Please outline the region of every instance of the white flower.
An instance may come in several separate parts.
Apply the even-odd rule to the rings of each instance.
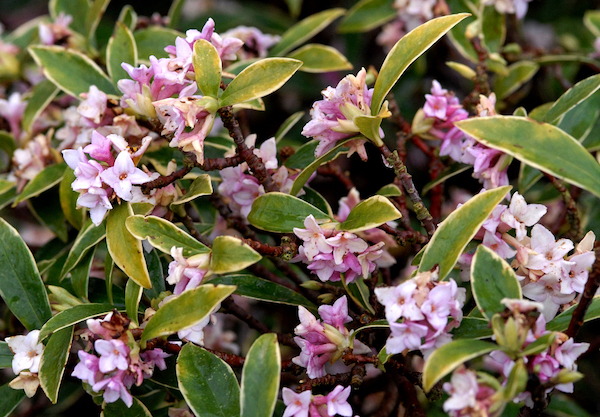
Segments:
[[[14,354],[12,365],[13,373],[18,374],[25,369],[32,373],[38,373],[39,365],[44,346],[42,343],[38,343],[39,330],[33,330],[25,336],[15,336],[6,338],[6,341],[9,347]]]

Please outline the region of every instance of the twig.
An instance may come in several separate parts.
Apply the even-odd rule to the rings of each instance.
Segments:
[[[474,89],[464,100],[463,105],[468,109],[473,110],[479,102],[479,95],[482,94],[487,96],[491,93],[487,72],[487,66],[486,61],[488,57],[488,53],[484,46],[483,46],[479,37],[475,36],[470,40],[478,56],[478,62],[476,66],[476,75],[474,81],[475,84]]]
[[[332,162],[323,166],[322,166],[317,169],[317,173],[324,176],[329,176],[334,178],[341,182],[348,191],[352,189],[354,186],[353,182],[350,179],[335,162]]]
[[[579,215],[576,203],[570,193],[562,182],[558,179],[551,175],[544,173],[545,176],[549,179],[560,194],[566,206],[567,216],[570,226],[568,233],[568,236],[573,240],[578,241],[582,239],[581,221]]]
[[[203,163],[199,163],[195,160],[195,166],[205,171],[221,170],[228,167],[233,167],[239,165],[244,161],[240,155],[235,155],[231,157],[215,158],[205,158]]]
[[[289,260],[293,258],[298,252],[298,248],[296,243],[292,241],[288,238],[284,236],[281,240],[281,246],[272,246],[253,239],[242,239],[243,242],[247,244],[253,249],[263,255],[276,257]]]
[[[194,238],[206,246],[210,247],[211,243],[206,237],[199,233],[194,224],[193,220],[190,216],[186,214],[185,216],[179,216],[182,222],[187,229]]]
[[[156,179],[146,183],[142,185],[142,192],[146,194],[150,192],[152,189],[161,188],[166,186],[172,183],[188,174],[192,169],[194,165],[188,165],[190,166],[185,166],[169,175],[161,176]]]

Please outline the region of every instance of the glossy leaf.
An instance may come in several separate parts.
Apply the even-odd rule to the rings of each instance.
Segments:
[[[106,234],[106,226],[105,221],[98,226],[95,226],[90,220],[80,231],[72,246],[66,261],[62,269],[59,279],[62,279],[71,269],[77,265],[86,254],[88,250],[105,238]]]
[[[5,152],[8,158],[12,158],[13,154],[17,147],[16,145],[14,136],[10,133],[5,131],[0,131],[0,150]]]
[[[87,14],[86,23],[86,29],[84,34],[88,36],[92,40],[94,39],[96,30],[99,23],[111,0],[92,0]]]
[[[379,195],[375,195],[357,204],[350,212],[346,220],[339,225],[339,230],[347,231],[354,233],[374,228],[389,221],[395,220],[401,217],[401,214],[396,207],[392,204],[388,198]]]
[[[364,282],[364,277],[358,277],[352,282],[347,282],[343,276],[341,280],[343,286],[347,293],[350,297],[355,303],[357,305],[362,308],[366,311],[373,315],[376,313],[369,301],[370,297],[370,293],[368,288]]]
[[[287,58],[266,58],[252,64],[243,70],[227,87],[220,99],[220,106],[223,107],[247,101],[265,96],[279,89],[299,69],[302,64],[300,61]]]
[[[75,295],[83,299],[87,299],[91,266],[94,258],[95,248],[88,251],[81,261],[71,270],[71,282]]]
[[[130,5],[125,5],[121,10],[119,15],[118,20],[124,24],[132,31],[134,30],[137,25],[138,17],[136,13],[134,8]]]
[[[26,132],[30,132],[34,122],[51,101],[54,99],[59,90],[54,83],[48,80],[43,80],[34,86],[33,88],[22,118],[22,127]]]
[[[73,327],[71,326],[54,333],[50,338],[44,349],[43,353],[40,360],[39,371],[40,386],[53,404],[56,404],[61,382],[69,355],[70,350],[73,337]]]
[[[0,193],[0,209],[4,208],[10,204],[15,200],[17,195],[16,186],[13,186]]]
[[[386,96],[409,65],[413,62],[434,44],[438,40],[455,25],[468,16],[468,14],[463,13],[461,14],[451,15],[438,18],[429,21],[413,30],[404,36],[399,40],[388,54],[380,70],[375,85],[371,105],[371,114],[375,115],[379,113]]]
[[[151,245],[165,253],[170,254],[171,248],[174,246],[183,248],[183,256],[188,257],[197,254],[210,252],[210,249],[188,234],[180,229],[171,222],[155,216],[148,216],[136,215],[128,218],[126,222],[127,228],[132,235],[141,240],[147,239]]]
[[[55,187],[48,190],[36,197],[31,198],[26,201],[31,213],[41,224],[45,226],[61,240],[61,241],[66,243],[68,240],[68,232],[65,215],[62,210],[58,189]]]
[[[136,42],[138,53],[138,61],[141,62],[149,63],[149,56],[153,55],[159,58],[164,58],[168,57],[168,53],[163,49],[170,45],[175,45],[175,40],[178,36],[185,38],[185,34],[172,29],[158,26],[151,26],[144,29],[138,30],[133,33]]]
[[[47,167],[36,175],[23,189],[20,195],[16,199],[13,206],[32,197],[38,196],[43,192],[51,188],[62,180],[66,168],[66,164],[62,163],[60,164],[54,164]]]
[[[584,15],[583,21],[586,28],[591,31],[595,37],[600,37],[600,10],[587,10]]]
[[[148,269],[152,285],[151,289],[144,289],[144,293],[147,297],[151,299],[158,298],[161,292],[166,290],[165,284],[165,280],[163,272],[162,264],[160,258],[156,249],[153,249],[149,252],[144,251],[144,255]]]
[[[240,416],[240,389],[234,373],[228,364],[213,354],[195,345],[189,343],[184,346],[179,354],[176,368],[180,391],[196,417],[233,417]]]
[[[296,59],[302,62],[301,71],[312,73],[316,73],[348,70],[352,69],[352,65],[343,54],[333,47],[319,44],[308,44],[286,55],[290,58]]]
[[[423,187],[422,195],[428,194],[427,193],[436,186],[457,175],[472,168],[470,167],[472,166],[458,163],[454,163],[446,168],[440,173],[436,179],[428,183]]]
[[[425,363],[422,378],[424,391],[428,393],[438,381],[451,372],[460,365],[467,361],[478,357],[482,355],[498,349],[498,344],[477,340],[471,340],[463,339],[461,340],[455,340],[434,350]]]
[[[236,290],[234,286],[217,286],[206,284],[185,292],[163,305],[148,322],[142,335],[141,342],[143,345],[148,340],[161,336],[165,336],[190,327],[202,320],[213,311],[214,308],[232,293]]]
[[[557,392],[553,394],[552,399],[545,411],[546,414],[556,417],[592,417],[591,414],[576,402],[576,400],[571,398],[565,394]]]
[[[10,310],[28,330],[40,329],[45,322],[52,317],[48,297],[34,260],[33,256],[18,232],[8,223],[4,219],[0,218],[0,260],[0,295]]]
[[[129,203],[123,202],[119,205],[115,205],[109,212],[106,222],[106,239],[108,250],[115,264],[130,278],[144,288],[150,288],[151,284],[146,264],[143,255],[142,243],[131,234],[126,226],[126,220],[133,215],[133,211]]]
[[[449,215],[440,225],[426,247],[419,268],[419,272],[429,271],[439,264],[439,280],[444,279],[453,267],[466,246],[475,235],[494,208],[504,199],[511,188],[510,185],[485,191],[477,195]]]
[[[14,355],[8,346],[8,343],[4,341],[0,341],[0,369],[5,368],[11,368],[12,366],[12,362]]]
[[[59,186],[59,197],[62,210],[67,221],[78,230],[82,228],[85,217],[85,208],[77,208],[77,200],[79,196],[79,193],[74,191],[71,186],[76,177],[73,170],[69,169],[66,169]]]
[[[53,20],[55,20],[59,16],[60,12],[73,17],[73,21],[68,26],[80,34],[86,34],[85,22],[89,8],[89,0],[50,0],[48,6],[49,13]]]
[[[133,402],[130,408],[126,405],[121,399],[111,403],[103,403],[102,417],[152,417],[151,413],[145,405],[137,398],[133,396]]]
[[[210,176],[207,174],[202,174],[193,180],[191,184],[187,189],[186,194],[172,203],[171,204],[175,205],[179,205],[191,201],[200,196],[209,195],[213,193]]]
[[[234,293],[238,295],[258,300],[270,302],[297,306],[301,305],[310,309],[314,309],[317,307],[306,298],[295,291],[282,285],[248,274],[233,275],[219,276],[210,279],[209,283],[216,285],[220,284],[227,285],[235,285],[237,288]]]
[[[319,141],[315,140],[312,140],[305,143],[297,149],[295,153],[286,160],[284,165],[289,168],[294,169],[303,169],[307,167],[315,161],[315,152],[318,145]],[[303,185],[300,189],[302,189]]]
[[[387,197],[391,197],[402,196],[403,194],[399,187],[397,185],[393,184],[389,184],[382,187],[378,190],[376,194],[379,195]]]
[[[494,85],[494,91],[498,99],[500,101],[516,91],[527,82],[532,79],[539,69],[539,64],[529,61],[519,61],[513,64],[508,67],[508,74],[504,76],[500,75],[497,76]]]
[[[560,118],[556,126],[573,137],[579,142],[589,149],[588,145],[590,142],[586,140],[595,127],[600,115],[600,91],[596,91],[594,94],[568,111]],[[593,140],[597,138],[597,135],[592,135]]]
[[[456,62],[451,61],[447,61],[446,64],[448,67],[454,70],[460,74],[460,75],[469,80],[473,80],[476,76],[476,72],[470,67],[464,64]]]
[[[277,339],[277,335],[273,333],[267,333],[259,337],[253,344],[248,352],[242,372],[240,401],[242,417],[271,417],[273,413],[279,390],[281,363],[281,358],[279,345]]]
[[[254,226],[260,229],[273,232],[286,233],[292,233],[294,227],[304,228],[304,221],[308,215],[312,215],[318,220],[322,220],[331,221],[328,215],[310,204],[294,196],[278,192],[270,192],[259,197],[253,202],[252,209],[248,216],[248,221]]]
[[[489,319],[496,313],[503,311],[505,307],[501,302],[502,298],[518,299],[522,299],[521,287],[512,267],[502,258],[489,248],[483,245],[479,245],[473,258],[471,269],[471,284],[474,298],[480,311]]]
[[[220,274],[239,271],[261,260],[262,256],[248,245],[244,243],[239,239],[231,236],[217,236],[213,242],[209,269],[216,274]]]
[[[281,36],[281,40],[270,50],[270,54],[274,56],[280,56],[285,54],[294,48],[300,45],[320,32],[332,22],[340,16],[344,14],[345,10],[341,8],[334,8],[317,13],[310,16],[297,23],[289,29]]]
[[[558,331],[563,332],[567,330],[573,313],[576,307],[577,306],[573,306],[568,309],[557,316],[549,322],[547,324],[546,329],[552,331]],[[600,296],[594,297],[587,310],[584,319],[585,322],[596,319],[600,318]]]
[[[544,120],[549,123],[556,124],[563,115],[587,99],[600,88],[600,74],[596,74],[579,82],[565,92],[551,107],[546,114]]]
[[[171,5],[168,12],[168,27],[173,28],[177,28],[180,20],[185,0],[174,0]]]
[[[30,53],[38,65],[43,68],[44,75],[57,86],[67,93],[79,99],[81,93],[88,93],[90,86],[94,85],[100,90],[108,94],[119,94],[108,77],[97,64],[85,55],[72,49],[68,49],[58,46],[33,46],[28,49]]]
[[[109,304],[93,304],[87,303],[74,306],[67,310],[60,312],[45,323],[41,329],[39,336],[39,341],[43,341],[47,337],[54,332],[61,330],[91,318],[111,312],[115,307]]]
[[[354,123],[358,128],[360,133],[366,138],[372,141],[378,147],[384,145],[379,131],[382,120],[385,116],[386,112],[384,110],[381,115],[373,116],[358,116],[354,117]]]
[[[141,298],[144,289],[132,280],[128,280],[126,285],[125,292],[125,299],[126,311],[128,316],[137,327],[139,325],[138,314],[138,309]]]
[[[137,48],[135,40],[131,31],[123,22],[117,22],[113,33],[108,42],[106,54],[106,63],[108,74],[116,87],[117,81],[121,79],[130,79],[129,75],[121,66],[122,63],[127,63],[137,68]]]
[[[499,13],[493,5],[484,7],[481,17],[481,25],[483,40],[489,52],[500,52],[505,40],[506,34],[506,21],[505,14]]]
[[[357,3],[347,12],[338,28],[339,32],[344,33],[365,32],[376,28],[392,20],[397,16],[397,12],[393,7],[393,0],[362,0]]]
[[[209,42],[203,39],[199,39],[194,44],[193,63],[196,81],[203,95],[217,98],[221,81],[222,65],[221,59],[219,54],[215,47]]]
[[[543,123],[538,123],[529,119],[511,116],[495,116],[484,118],[478,118],[457,122],[456,126],[482,143],[490,147],[501,150],[525,163],[587,190],[600,197],[600,166],[587,150],[573,138],[554,126]]]
[[[482,339],[489,338],[493,335],[493,331],[490,326],[489,321],[486,319],[474,317],[465,317],[461,320],[460,326],[452,330],[453,340],[462,339]]]
[[[305,193],[298,197],[301,199],[311,204],[323,212],[327,214],[330,218],[334,218],[334,215],[330,205],[324,197],[319,193],[317,191],[305,186],[303,189]]]
[[[0,417],[8,417],[12,412],[22,401],[26,396],[24,390],[17,390],[10,387],[7,382],[7,384],[0,386],[0,398],[2,398],[2,401],[0,401]]]
[[[304,111],[298,111],[290,116],[284,121],[275,134],[274,137],[277,143],[284,137],[297,122],[301,120],[305,113]]]

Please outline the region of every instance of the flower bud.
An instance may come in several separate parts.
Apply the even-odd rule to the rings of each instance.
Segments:
[[[304,288],[317,291],[321,289],[323,285],[322,284],[318,282],[313,280],[309,280],[302,283],[301,286]]]
[[[551,380],[556,384],[564,384],[573,383],[580,380],[585,376],[581,373],[576,371],[571,371],[567,369],[563,369]]]
[[[334,295],[330,293],[325,293],[327,294],[322,294],[318,296],[318,298],[322,303],[327,304],[331,304],[334,299]]]
[[[528,377],[528,373],[524,363],[523,359],[519,359],[513,367],[511,371],[505,388],[504,397],[506,401],[510,401],[520,393],[524,391],[526,388]]]

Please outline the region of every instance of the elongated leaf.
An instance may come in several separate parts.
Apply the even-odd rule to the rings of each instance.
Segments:
[[[62,180],[66,168],[66,164],[62,163],[48,166],[44,170],[40,172],[30,181],[27,184],[23,189],[21,193],[16,199],[13,206],[32,197],[38,196],[43,192],[51,188]]]
[[[118,20],[124,24],[132,31],[134,30],[137,25],[138,18],[137,14],[134,9],[131,5],[125,5],[121,10],[119,15]]]
[[[166,291],[165,285],[165,281],[164,277],[163,270],[160,258],[156,249],[153,249],[149,252],[144,251],[144,254],[150,277],[152,285],[151,289],[144,289],[144,293],[147,297],[151,299],[158,298],[161,292]]]
[[[66,243],[68,240],[68,233],[66,220],[61,207],[59,193],[57,187],[54,187],[35,197],[28,199],[27,204],[32,214],[39,222],[47,227],[51,231],[61,240]]]
[[[576,402],[576,400],[571,398],[564,394],[557,392],[552,396],[552,400],[545,411],[546,414],[556,417],[592,417],[591,414]]]
[[[76,177],[73,170],[69,169],[66,169],[63,177],[60,183],[59,190],[59,197],[62,210],[67,221],[78,230],[82,228],[85,217],[85,208],[77,208],[77,201],[79,194],[72,189],[71,185]]]
[[[586,28],[592,32],[596,37],[600,37],[600,11],[596,10],[587,10],[584,15],[583,21]]]
[[[137,398],[133,396],[133,402],[130,408],[126,405],[121,399],[111,403],[103,403],[102,417],[152,417],[151,413],[145,405]]]
[[[315,305],[304,297],[293,290],[284,286],[275,283],[249,274],[234,275],[218,276],[210,279],[209,283],[216,285],[222,284],[225,285],[235,285],[237,288],[234,293],[245,297],[270,302],[297,306],[301,305],[310,309],[316,309]]]
[[[330,24],[334,20],[344,14],[345,10],[341,8],[334,8],[314,14],[304,19],[293,26],[283,34],[279,43],[270,50],[270,54],[274,56],[280,56],[285,54],[297,46],[300,45],[317,34]]]
[[[391,20],[397,16],[397,12],[393,7],[393,0],[362,0],[357,3],[347,12],[338,28],[339,33],[366,32],[378,27]]]
[[[314,190],[309,187],[305,187],[302,189],[306,192],[299,197],[303,200],[311,204],[328,215],[330,218],[334,218],[334,215],[330,205],[327,201],[321,194]]]
[[[56,404],[62,378],[68,358],[73,336],[73,326],[70,326],[54,333],[50,338],[42,354],[39,367],[39,373],[40,385],[43,390],[52,403]]]
[[[304,111],[298,111],[287,118],[282,124],[277,131],[274,136],[277,143],[284,137],[297,122],[301,120],[305,113]]]
[[[141,342],[143,344],[150,339],[171,334],[183,329],[189,328],[202,320],[213,311],[214,308],[236,290],[234,286],[225,286],[221,285],[217,286],[206,284],[185,292],[162,306],[150,320],[147,324],[142,335]]]
[[[221,81],[222,65],[221,59],[219,54],[215,47],[209,42],[203,39],[200,39],[194,43],[193,64],[195,73],[196,81],[203,95],[217,98]]]
[[[220,274],[239,271],[259,261],[263,257],[248,245],[244,243],[239,239],[231,236],[219,236],[214,239],[212,249],[210,264],[210,270],[217,274]]]
[[[276,334],[272,333],[268,333],[262,335],[254,342],[249,351],[242,371],[240,400],[242,417],[271,417],[273,413],[279,389],[281,365],[280,351]]]
[[[499,52],[504,43],[506,35],[506,20],[505,15],[498,12],[494,6],[487,6],[483,8],[483,12],[481,18],[481,27],[483,36],[483,40],[489,52]]]
[[[501,100],[507,97],[516,91],[533,77],[537,72],[539,68],[539,64],[529,61],[520,61],[514,64],[513,64],[508,67],[508,74],[504,76],[501,75],[497,76],[494,86],[494,90],[499,100]]]
[[[380,195],[376,195],[362,201],[351,210],[346,220],[339,225],[339,229],[355,233],[361,231],[371,229],[387,222],[400,218],[401,214],[391,202],[389,199]]]
[[[566,113],[588,98],[600,88],[600,73],[580,81],[564,93],[547,112],[544,119],[546,122],[554,124]]]
[[[89,6],[89,0],[50,0],[48,7],[52,19],[54,20],[59,16],[60,12],[73,17],[73,21],[68,26],[77,32],[84,35],[86,34],[85,22]]]
[[[379,132],[381,123],[387,112],[383,111],[382,114],[375,116],[358,116],[354,117],[354,121],[355,125],[359,128],[359,132],[365,137],[372,141],[378,147],[383,145],[383,142]],[[387,110],[387,106],[386,108],[383,110]]]
[[[171,5],[168,12],[168,16],[169,20],[168,27],[173,28],[177,28],[180,20],[183,7],[185,0],[174,0]]]
[[[493,332],[487,319],[472,317],[464,317],[461,322],[460,326],[452,330],[453,340],[462,339],[482,339],[492,337]]]
[[[437,185],[442,183],[451,178],[471,168],[472,166],[458,163],[456,163],[451,165],[445,169],[440,173],[436,179],[428,183],[424,186],[422,191],[422,195],[426,194]]]
[[[556,126],[574,138],[588,149],[591,141],[585,141],[594,129],[600,115],[600,91],[597,91],[589,97],[568,111],[562,116]],[[593,134],[591,140],[597,139],[598,135]]]
[[[110,2],[110,0],[92,0],[87,14],[86,23],[86,30],[84,34],[88,36],[88,38],[94,43],[96,29]]]
[[[125,299],[126,311],[128,316],[137,327],[139,325],[138,314],[138,309],[142,294],[143,287],[141,287],[132,280],[128,280],[125,290]]]
[[[150,244],[165,253],[169,254],[173,246],[183,248],[183,256],[188,257],[197,254],[210,252],[210,249],[177,227],[171,222],[155,216],[148,216],[136,215],[128,218],[126,222],[127,228],[132,235],[141,240],[148,239]]]
[[[200,196],[209,195],[213,193],[210,176],[207,174],[202,174],[196,178],[188,188],[186,194],[172,203],[174,205],[179,205],[191,201]]]
[[[554,126],[514,116],[495,116],[467,120],[455,123],[461,130],[488,146],[502,151],[513,156],[523,162],[589,191],[600,197],[600,166],[587,150],[573,138]]]
[[[79,297],[83,299],[87,299],[91,266],[94,258],[95,248],[93,248],[86,253],[86,254],[76,267],[71,270],[71,282],[73,289],[74,293]]]
[[[453,267],[466,246],[471,240],[492,211],[505,197],[511,188],[509,185],[495,189],[488,190],[477,195],[449,215],[435,232],[424,252],[419,268],[419,272],[429,271],[439,264],[439,280],[444,279]]]
[[[144,288],[150,288],[151,284],[146,264],[143,255],[143,251],[141,242],[129,232],[126,226],[126,220],[133,215],[133,211],[129,203],[123,202],[119,205],[114,207],[109,213],[106,223],[106,238],[108,250],[115,264],[130,278]]]
[[[134,37],[136,42],[138,53],[138,61],[144,63],[149,63],[149,58],[152,54],[158,58],[163,58],[168,57],[168,53],[164,49],[166,46],[175,45],[175,40],[178,36],[186,38],[184,34],[175,30],[158,26],[151,26],[148,28],[142,29],[134,32]]]
[[[333,47],[319,44],[308,44],[288,54],[287,57],[299,60],[303,63],[299,70],[304,72],[315,73],[348,70],[352,69],[352,65],[343,54]]]
[[[88,319],[111,312],[115,307],[109,304],[91,304],[87,303],[74,306],[57,314],[45,323],[41,329],[39,336],[39,341],[42,341],[52,333],[66,328]]]
[[[16,186],[13,186],[0,193],[0,209],[1,209],[7,206],[12,203],[15,199],[17,195]]]
[[[468,14],[463,13],[461,14],[451,15],[433,19],[411,31],[400,39],[388,54],[380,70],[375,84],[371,106],[371,114],[375,115],[378,114],[385,98],[389,92],[409,65],[413,62],[455,25],[468,16]]]
[[[429,392],[438,381],[457,367],[465,362],[497,349],[498,349],[498,344],[477,340],[468,340],[465,339],[453,341],[436,349],[429,357],[426,362],[423,371],[423,388],[425,392]]]
[[[54,83],[48,80],[44,80],[34,86],[31,93],[31,96],[28,101],[23,115],[22,124],[23,129],[27,132],[30,132],[33,124],[40,114],[55,97],[59,90],[54,84]]]
[[[101,241],[106,235],[106,226],[105,221],[98,226],[95,226],[90,220],[81,230],[72,246],[66,261],[62,269],[59,279],[61,279],[73,268],[78,264],[85,255],[87,251]]]
[[[121,66],[122,63],[127,63],[137,68],[137,47],[131,31],[124,23],[117,21],[114,32],[108,42],[106,54],[106,63],[108,74],[116,87],[118,79],[129,79],[129,75]]]
[[[315,152],[319,142],[320,141],[312,140],[307,142],[298,148],[294,154],[288,159],[286,161],[284,165],[289,168],[294,169],[303,169],[307,167],[315,161]]]
[[[345,277],[342,277],[341,281],[345,290],[350,297],[357,305],[361,307],[366,311],[373,315],[376,313],[369,301],[370,295],[369,290],[365,283],[363,277],[358,277],[355,281],[351,282],[346,282]]]
[[[493,251],[484,245],[480,245],[477,250],[473,258],[471,269],[471,283],[474,297],[478,307],[485,317],[489,319],[496,313],[503,311],[505,307],[500,301],[504,298],[518,299],[522,299],[521,287],[513,270],[508,263]]]
[[[223,107],[247,101],[265,96],[279,89],[301,66],[302,62],[294,59],[284,58],[266,58],[252,64],[242,71],[227,87],[223,93],[220,100],[220,106]]]
[[[394,184],[389,184],[380,188],[375,194],[387,197],[401,196],[402,192],[398,186]]]
[[[24,390],[19,390],[13,389],[7,384],[0,386],[0,398],[2,398],[2,401],[0,401],[0,417],[8,417],[12,412],[21,402],[26,396]]]
[[[8,343],[4,341],[0,341],[0,369],[3,368],[9,368],[12,366],[12,362],[14,355],[8,346]]]
[[[318,220],[322,220],[331,221],[328,215],[310,204],[294,196],[278,192],[270,192],[259,197],[253,202],[252,209],[248,216],[248,221],[254,226],[263,230],[282,233],[292,233],[294,227],[304,228],[304,221],[308,215],[312,215]]]
[[[67,93],[77,98],[82,93],[87,93],[90,87],[94,85],[100,90],[108,94],[119,94],[110,80],[97,64],[85,55],[72,49],[68,50],[59,46],[33,46],[28,49],[30,53],[38,65],[43,68],[44,75],[57,86]]]
[[[0,295],[10,310],[28,330],[40,329],[45,322],[52,317],[48,297],[43,283],[36,266],[34,258],[23,240],[15,229],[8,223],[0,217],[0,265]]]
[[[572,306],[572,307],[563,312],[547,323],[547,330],[554,331],[558,331],[563,332],[567,330],[573,313],[576,307],[577,306]],[[593,299],[585,314],[584,321],[588,321],[600,318],[600,296],[593,297]]]
[[[465,78],[469,80],[473,80],[476,76],[476,72],[470,67],[464,64],[456,62],[451,61],[447,61],[446,64],[449,68],[453,69]]]
[[[182,349],[179,355],[176,368],[178,381],[180,390],[190,408],[197,417],[235,417],[240,416],[240,389],[234,373],[228,364],[213,354],[188,342]]]

